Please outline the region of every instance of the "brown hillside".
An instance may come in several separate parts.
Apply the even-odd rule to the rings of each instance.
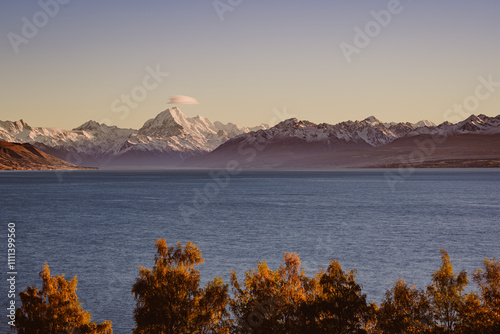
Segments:
[[[0,141],[0,170],[65,170],[88,169],[86,168],[74,165],[46,153],[36,148],[30,144],[10,143],[11,142]]]

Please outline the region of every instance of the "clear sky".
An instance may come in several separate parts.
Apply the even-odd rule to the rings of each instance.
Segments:
[[[179,106],[188,116],[203,115],[209,119],[249,126],[276,121],[275,109],[283,113],[316,122],[336,123],[345,120],[364,119],[372,114],[383,121],[416,121],[427,119],[438,123],[443,121],[444,111],[475,93],[479,75],[500,82],[500,0],[402,0],[397,8],[389,1],[367,0],[216,0],[218,11],[211,0],[119,0],[59,0],[62,4],[55,8],[55,0],[41,0],[47,4],[45,11],[38,1],[5,0],[0,3],[0,53],[1,61],[0,120],[24,120],[35,126],[73,128],[89,120],[104,121],[123,127],[139,128],[147,120],[168,107],[167,102],[171,95],[194,96],[201,104]],[[474,112],[492,116],[500,113],[500,86],[489,97],[480,101]],[[364,31],[368,24],[371,36],[368,46],[358,41],[357,53],[350,54],[350,64],[339,46],[344,42],[355,47],[356,26]],[[382,26],[370,12],[387,11],[390,6],[394,9],[389,22],[386,16]],[[147,75],[158,67],[161,72],[156,81]],[[126,103],[123,96],[133,93],[136,97]]]

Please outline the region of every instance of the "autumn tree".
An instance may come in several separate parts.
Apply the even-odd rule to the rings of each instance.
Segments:
[[[362,288],[355,280],[356,270],[344,272],[338,260],[331,260],[327,270],[319,274],[319,294],[312,303],[310,307],[315,315],[316,321],[315,332],[322,333],[367,333],[367,325],[372,322],[376,308],[375,304],[368,305],[366,299],[366,294],[362,294]]]
[[[458,312],[465,302],[465,298],[463,292],[469,282],[465,271],[460,272],[457,276],[453,273],[453,267],[448,254],[441,248],[441,268],[433,273],[432,280],[432,285],[427,287],[427,291],[430,298],[435,324],[434,332],[452,333],[459,321],[459,316]]]
[[[479,294],[473,291],[467,295],[463,304],[460,310],[460,315],[461,321],[458,327],[460,332],[465,334],[472,333],[489,334],[500,333],[500,262],[493,259],[484,259],[484,269],[479,269],[473,273],[473,279],[479,288]]]
[[[271,270],[265,262],[258,263],[257,269],[246,271],[243,286],[239,283],[236,273],[232,271],[231,282],[235,298],[231,301],[231,309],[236,318],[234,331],[238,333],[304,333],[305,322],[301,310],[301,306],[311,301],[315,293],[316,281],[307,277],[302,269],[300,258],[296,253],[285,253],[283,257],[283,264],[277,270]]]
[[[34,287],[28,285],[27,289],[19,294],[21,300],[22,306],[16,310],[16,329],[18,333],[27,334],[113,334],[110,320],[99,324],[91,322],[91,315],[83,310],[76,294],[77,286],[77,280],[76,275],[72,280],[68,281],[64,278],[64,275],[52,277],[46,262],[40,274],[43,282],[41,291]]]
[[[226,307],[229,301],[228,286],[224,284],[221,278],[216,278],[203,288],[199,288],[200,278],[200,273],[195,267],[203,262],[202,253],[193,243],[188,242],[183,249],[181,242],[170,248],[164,239],[158,239],[156,243],[157,252],[154,259],[155,263],[153,269],[141,267],[137,278],[132,290],[137,302],[134,314],[136,326],[132,333],[138,334],[203,333],[228,333],[230,325],[229,315]]]
[[[231,278],[235,298],[231,302],[231,309],[236,316],[237,332],[270,333],[367,333],[366,329],[370,324],[374,324],[376,306],[367,304],[366,295],[361,293],[361,286],[355,282],[355,271],[344,272],[338,261],[331,261],[327,270],[317,273],[314,278],[307,277],[302,269],[299,256],[293,253],[285,253],[282,264],[278,270],[270,270],[265,262],[259,263],[257,269],[248,271],[245,275],[244,288],[240,285],[234,271]]]
[[[378,312],[378,319],[377,327],[382,333],[393,334],[405,333],[409,334],[416,333],[431,333],[432,318],[429,300],[424,291],[408,284],[402,279],[397,281],[392,289],[387,291]]]

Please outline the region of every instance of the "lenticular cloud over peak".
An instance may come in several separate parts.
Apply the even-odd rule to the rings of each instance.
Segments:
[[[186,105],[199,104],[199,103],[195,98],[187,96],[180,95],[176,95],[169,98],[168,104],[181,104]]]

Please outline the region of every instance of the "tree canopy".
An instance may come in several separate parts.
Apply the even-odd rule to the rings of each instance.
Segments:
[[[137,303],[134,315],[136,326],[133,333],[137,334],[192,333],[229,333],[229,317],[226,307],[229,301],[228,292],[228,286],[224,284],[221,278],[216,278],[203,288],[199,288],[200,278],[200,273],[195,267],[203,262],[202,253],[191,241],[183,248],[181,243],[168,247],[165,239],[159,239],[156,243],[155,265],[152,269],[141,267],[139,271],[139,276],[132,288]]]
[[[19,294],[22,304],[22,306],[16,310],[16,329],[18,333],[27,334],[112,334],[111,322],[107,321],[100,324],[92,323],[90,313],[84,311],[76,294],[77,286],[77,280],[76,276],[69,281],[64,278],[64,275],[52,277],[47,263],[46,262],[40,274],[43,282],[41,291],[34,287],[28,285],[27,289]]]
[[[369,304],[360,284],[356,280],[356,270],[344,270],[338,260],[331,260],[328,267],[320,270],[310,277],[305,274],[299,255],[295,253],[284,253],[282,265],[272,270],[265,261],[258,262],[256,268],[247,270],[241,282],[233,270],[230,276],[230,286],[217,277],[200,288],[200,272],[196,267],[203,263],[202,251],[191,241],[184,246],[180,243],[169,247],[163,238],[155,242],[154,268],[140,267],[138,276],[131,289],[136,301],[133,334],[168,334],[172,333],[225,334],[242,333],[285,334],[367,333],[380,334],[421,333],[492,334],[500,333],[500,260],[484,259],[483,268],[472,272],[472,279],[478,289],[465,294],[469,281],[465,270],[455,274],[449,255],[441,249],[441,267],[431,275],[432,283],[424,289],[420,289],[400,279],[386,293],[379,307],[374,303]],[[41,290],[30,286],[20,294],[22,306],[16,310],[16,331],[23,334],[113,334],[110,321],[97,324],[91,321],[91,315],[83,310],[76,294],[77,279],[65,280],[64,275],[52,277],[46,263],[40,274],[43,283]]]

